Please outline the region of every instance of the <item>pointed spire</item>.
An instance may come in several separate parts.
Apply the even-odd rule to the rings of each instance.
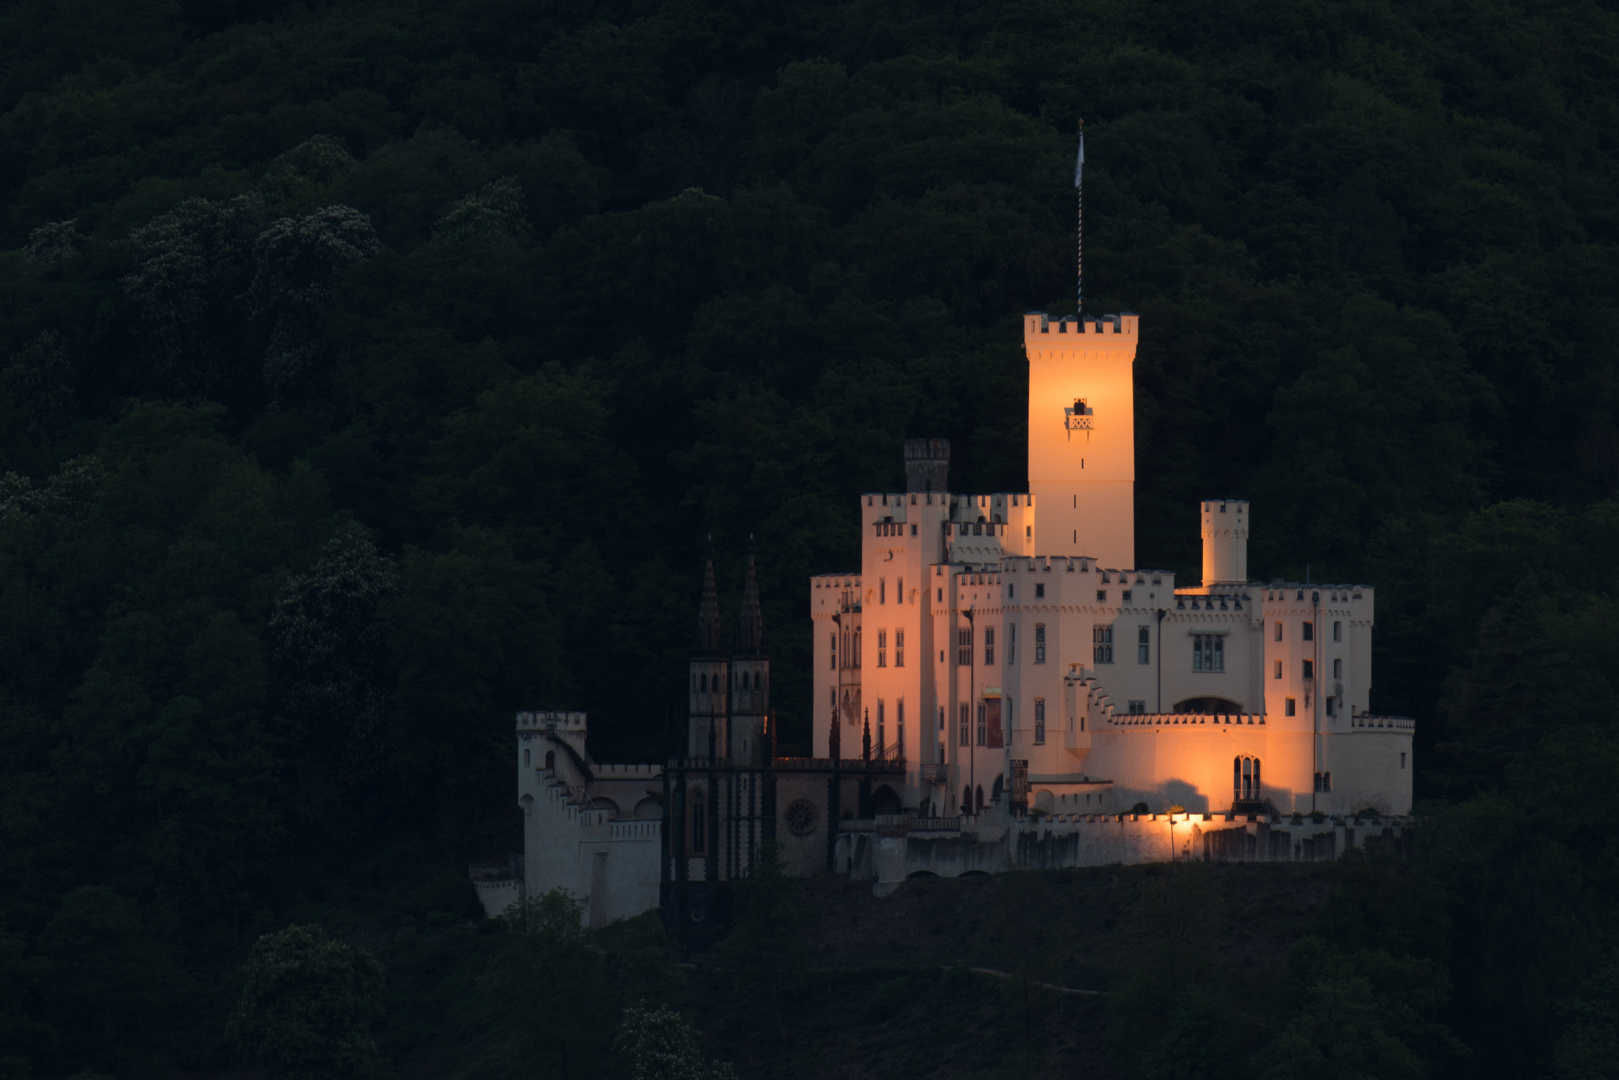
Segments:
[[[762,612],[756,574],[755,548],[753,538],[750,533],[748,555],[743,595],[739,615],[738,633],[736,643],[736,656],[755,657],[763,655],[764,643]]]
[[[862,743],[862,760],[869,762],[872,756],[872,746],[870,716],[869,717],[869,706],[865,711],[863,736]]]
[[[724,649],[712,550],[712,541],[710,537],[693,649],[695,656],[723,655]]]

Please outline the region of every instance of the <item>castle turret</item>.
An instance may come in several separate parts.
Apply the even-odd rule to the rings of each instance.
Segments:
[[[911,493],[943,493],[948,491],[948,477],[950,453],[950,442],[945,439],[906,439],[904,445],[907,491]]]
[[[694,758],[727,757],[728,669],[719,609],[713,560],[711,551],[706,564],[690,665],[688,744],[687,755]]]
[[[1202,573],[1204,586],[1227,584],[1245,584],[1248,580],[1247,555],[1249,504],[1246,500],[1209,500],[1201,503]]]
[[[741,608],[739,612],[737,633],[730,666],[733,714],[730,723],[730,757],[744,764],[764,764],[768,753],[765,731],[769,708],[769,662],[765,650],[763,623],[757,578],[755,553],[750,540]]]

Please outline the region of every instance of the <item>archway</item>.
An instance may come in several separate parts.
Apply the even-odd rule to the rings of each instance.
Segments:
[[[889,785],[883,785],[876,790],[873,795],[873,813],[881,815],[896,815],[902,813],[903,808],[900,798]]]
[[[984,792],[981,784],[976,789],[975,813],[981,813],[985,805]]]
[[[1211,715],[1236,714],[1244,711],[1239,703],[1222,697],[1212,696],[1204,696],[1185,699],[1174,705],[1173,712],[1186,714]]]

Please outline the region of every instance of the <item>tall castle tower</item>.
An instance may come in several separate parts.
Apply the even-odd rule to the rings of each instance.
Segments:
[[[1081,555],[1095,557],[1103,567],[1134,568],[1134,435],[1133,368],[1138,336],[1138,316],[1132,313],[1095,318],[1071,316],[1056,320],[1035,311],[1024,316],[1025,348],[1029,365],[1028,424],[1028,481],[1038,514],[1036,550],[1040,555]]]

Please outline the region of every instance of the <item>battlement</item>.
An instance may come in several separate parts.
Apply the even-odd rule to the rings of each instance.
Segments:
[[[1133,348],[1138,332],[1139,316],[1131,312],[1093,316],[1065,315],[1053,321],[1046,312],[1028,312],[1024,317],[1025,340],[1042,339],[1047,343],[1053,335],[1081,336],[1111,336],[1129,339]]]
[[[1128,727],[1194,726],[1202,725],[1225,726],[1266,726],[1265,714],[1244,713],[1224,714],[1156,713],[1124,714],[1113,712],[1110,718],[1113,725]]]
[[[1356,714],[1350,718],[1350,729],[1357,731],[1393,731],[1414,732],[1416,721],[1410,717],[1390,715]]]
[[[583,712],[545,711],[521,711],[516,714],[516,726],[518,730],[540,730],[564,733],[585,733],[587,726],[587,714]]]

